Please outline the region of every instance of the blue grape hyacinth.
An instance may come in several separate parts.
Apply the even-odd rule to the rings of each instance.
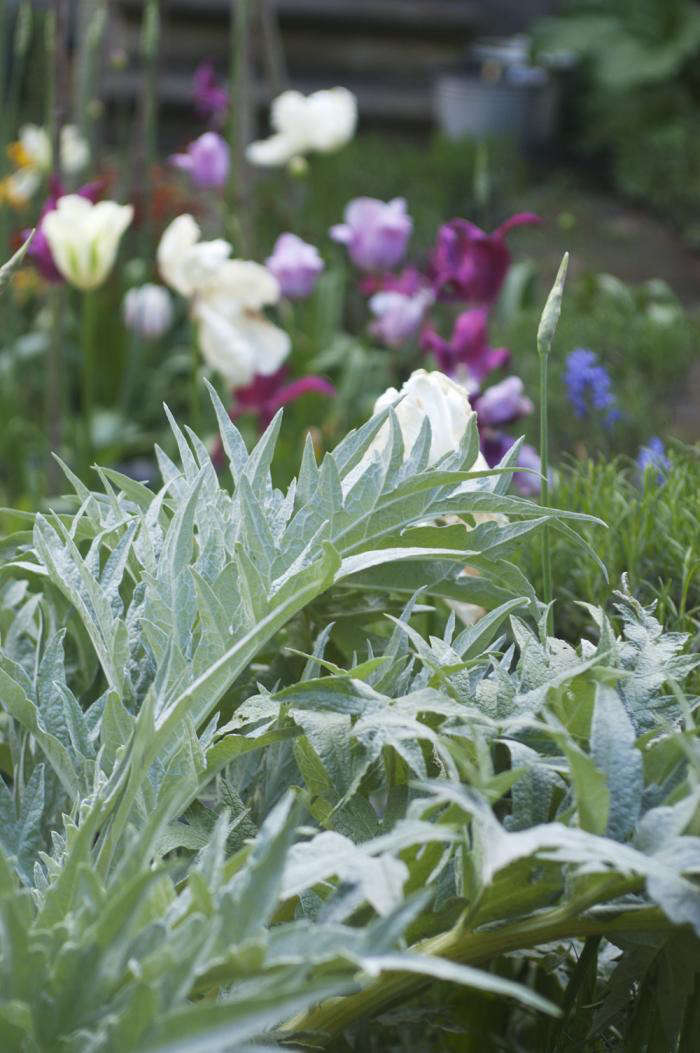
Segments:
[[[670,461],[666,454],[663,441],[657,436],[652,436],[644,446],[640,447],[636,463],[641,474],[644,475],[648,467],[653,467],[657,469],[657,481],[662,482],[670,467]]]
[[[592,411],[604,413],[604,422],[608,427],[619,417],[619,413],[609,373],[599,361],[596,353],[586,348],[577,348],[568,354],[564,377],[569,399],[578,417],[585,417]]]

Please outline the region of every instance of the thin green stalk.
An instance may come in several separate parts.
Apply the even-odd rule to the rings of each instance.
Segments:
[[[31,41],[32,33],[32,6],[29,0],[24,0],[17,10],[13,43],[12,65],[10,71],[10,77],[3,112],[3,129],[2,138],[3,154],[10,136],[15,133],[16,127],[21,87],[23,82],[27,55]]]
[[[545,507],[549,507],[549,462],[548,415],[548,354],[541,354],[539,363],[540,369],[540,468],[542,476],[540,498],[541,504]],[[541,535],[542,543],[543,595],[544,604],[551,604],[553,596],[551,561],[551,541],[548,524],[544,524]],[[548,632],[552,631],[548,626]]]
[[[250,73],[250,0],[232,0],[231,25],[230,81],[235,104],[230,107],[229,139],[232,156],[231,174],[229,190],[232,211],[235,221],[242,254],[252,255],[253,251],[252,241],[253,237],[250,214],[249,173],[245,154],[246,148],[251,138],[253,104]]]
[[[258,7],[259,18],[266,75],[272,97],[279,95],[287,84],[288,80],[284,51],[279,26],[276,8],[276,0],[259,0]]]
[[[544,307],[537,333],[537,344],[540,367],[540,454],[542,479],[541,486],[541,504],[547,508],[549,504],[549,450],[548,427],[548,374],[549,358],[560,315],[563,292],[569,261],[569,254],[565,253]],[[551,541],[548,526],[544,525],[542,536],[543,598],[545,604],[551,605],[553,597],[551,563]],[[547,617],[547,632],[552,633],[553,615],[550,607]]]
[[[65,295],[65,288],[60,285],[51,287],[49,294],[49,308],[51,316],[51,328],[47,369],[45,375],[45,397],[46,429],[48,441],[46,481],[49,495],[57,491],[60,474],[57,463],[51,454],[60,450],[62,438],[63,400],[62,342]],[[57,14],[55,10],[47,10],[44,26],[46,66],[45,123],[52,149],[53,174],[58,175],[59,141],[59,116],[56,103],[57,67]]]
[[[82,435],[80,465],[80,475],[83,480],[87,479],[93,460],[92,438],[93,434],[95,359],[96,310],[97,300],[95,291],[87,291],[82,294],[81,315],[81,355]]]
[[[190,326],[191,352],[190,399],[190,425],[195,433],[200,434],[200,413],[201,397],[199,372],[200,368],[200,353],[198,343],[198,336],[196,324],[192,321]]]
[[[0,48],[3,52],[0,68],[0,87],[2,94],[0,101],[0,178],[10,170],[7,155],[7,146],[17,130],[18,103],[25,70],[26,58],[31,40],[32,20],[32,7],[28,0],[21,3],[17,11],[14,28],[11,64],[8,75],[6,64],[6,36],[9,32],[9,17],[5,0],[0,0]],[[6,261],[10,248],[10,234],[13,222],[6,202],[0,202],[0,260]],[[14,303],[11,297],[5,307],[4,317],[5,335],[11,335],[15,329],[15,314]]]
[[[153,170],[157,159],[158,67],[160,36],[160,0],[147,0],[143,15],[141,42],[141,48],[144,72],[144,79],[142,93],[142,152],[143,168],[140,191],[142,195],[144,213],[143,236],[143,254],[145,259],[152,259],[153,223]]]
[[[79,17],[80,31],[76,64],[75,89],[75,111],[76,123],[82,135],[90,146],[91,166],[95,153],[95,125],[97,116],[100,110],[98,95],[96,88],[99,76],[99,56],[107,17],[106,0],[82,0],[79,9]]]
[[[49,494],[56,493],[61,477],[57,463],[51,455],[52,451],[60,451],[62,443],[64,408],[63,355],[63,330],[66,289],[64,285],[54,285],[49,292],[49,306],[51,314],[51,329],[48,353],[48,367],[46,373],[45,405],[47,434],[49,447],[47,462],[47,487]]]

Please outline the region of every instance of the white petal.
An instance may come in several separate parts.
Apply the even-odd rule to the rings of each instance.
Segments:
[[[274,99],[271,106],[270,121],[272,128],[276,131],[292,137],[303,133],[308,123],[308,99],[301,92],[294,90],[287,90]]]
[[[51,165],[51,143],[47,131],[43,128],[33,124],[26,124],[19,131],[19,143],[32,164],[43,170],[48,170]]]
[[[60,146],[61,169],[68,174],[73,174],[85,168],[89,161],[90,157],[89,145],[74,125],[66,125],[61,129]]]
[[[278,370],[291,351],[291,342],[288,333],[261,317],[248,317],[242,314],[237,321],[236,327],[242,338],[246,340],[253,350],[254,360],[254,372],[264,375],[270,375]]]
[[[307,136],[310,148],[323,152],[333,151],[346,144],[353,136],[357,120],[357,104],[354,94],[341,86],[332,89],[315,92],[308,97]]]
[[[292,158],[300,153],[298,142],[281,133],[272,136],[267,139],[250,143],[246,149],[246,158],[252,164],[264,167],[282,166],[288,163]]]
[[[237,313],[242,309],[258,311],[262,306],[278,302],[280,295],[280,286],[273,274],[265,267],[253,261],[239,260],[227,260],[219,265],[210,282],[201,291],[201,295],[210,303],[216,302],[217,308],[227,314],[232,310]]]
[[[200,242],[200,228],[191,215],[183,214],[175,219],[163,233],[158,249],[157,256],[159,269],[164,281],[182,295],[188,297],[192,295],[213,278],[223,262],[227,259],[231,251],[231,244],[222,239]]]
[[[233,322],[205,303],[199,303],[194,312],[198,325],[199,346],[206,363],[215,370],[233,387],[241,387],[250,383],[255,373],[255,349]]]

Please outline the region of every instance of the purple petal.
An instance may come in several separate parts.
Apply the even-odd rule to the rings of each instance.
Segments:
[[[525,225],[533,225],[541,223],[542,219],[539,215],[529,212],[525,212],[515,214],[501,224],[493,233],[494,236],[504,237],[513,229]]]

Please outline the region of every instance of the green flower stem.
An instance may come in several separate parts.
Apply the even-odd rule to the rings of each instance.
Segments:
[[[544,507],[549,506],[549,451],[548,428],[548,374],[549,358],[560,315],[563,292],[569,261],[569,254],[565,253],[544,307],[537,333],[537,345],[540,362],[540,454],[542,479],[541,488],[541,502]],[[551,545],[549,527],[545,524],[542,531],[543,599],[546,604],[551,604],[553,597],[551,561]],[[553,616],[550,608],[547,618],[547,634],[552,632]]]
[[[548,407],[548,374],[549,356],[541,353],[539,362],[540,369],[540,467],[542,478],[541,484],[540,501],[545,508],[549,506]],[[542,527],[541,537],[542,545],[543,595],[544,604],[551,604],[553,596],[551,559],[551,542],[548,523]],[[552,613],[550,609],[548,617],[548,633],[551,632]]]
[[[200,366],[200,356],[197,327],[193,320],[190,325],[191,360],[190,383],[190,425],[196,433],[200,434],[200,415],[201,396],[199,370]]]
[[[85,481],[89,473],[93,460],[92,434],[94,402],[95,354],[95,332],[97,317],[97,298],[94,291],[87,291],[83,293],[81,312],[81,385],[82,435],[80,466],[80,476]]]
[[[6,154],[7,141],[9,132],[7,125],[8,101],[5,90],[6,80],[6,33],[8,22],[8,7],[7,0],[0,0],[0,104],[3,114],[3,119],[0,123],[0,178],[4,176],[8,166]],[[0,255],[3,260],[7,258],[7,249],[9,242],[9,229],[7,207],[3,201],[0,205]]]
[[[263,55],[270,92],[273,97],[279,95],[287,84],[288,79],[283,45],[280,33],[276,9],[276,0],[258,0],[258,11],[262,41]]]
[[[45,402],[46,426],[49,448],[47,462],[47,484],[49,493],[56,493],[60,476],[57,463],[51,455],[51,451],[59,451],[62,445],[64,412],[63,353],[63,337],[65,296],[66,290],[63,284],[53,286],[49,291],[49,306],[51,317],[51,327],[46,376]]]
[[[157,157],[158,121],[158,70],[160,35],[160,0],[147,0],[143,10],[143,19],[141,33],[141,48],[144,70],[144,78],[142,92],[142,112],[141,116],[143,141],[142,148],[143,157],[142,196],[144,204],[143,253],[145,258],[152,257],[153,223],[152,199],[153,195],[153,172]]]
[[[559,907],[523,921],[478,931],[453,930],[422,942],[412,950],[467,965],[479,965],[506,953],[540,946],[555,941],[626,932],[643,932],[671,930],[672,925],[659,909],[650,907],[624,911],[616,915],[596,916],[573,913],[572,907]],[[389,1008],[395,1002],[404,1001],[431,981],[427,978],[405,973],[386,973],[357,994],[329,1000],[284,1024],[285,1032],[321,1032],[328,1041],[354,1023],[373,1017]]]
[[[250,205],[250,177],[245,152],[250,139],[253,120],[253,108],[250,55],[251,37],[251,13],[249,0],[232,0],[231,23],[230,82],[235,103],[230,107],[229,128],[229,138],[232,160],[229,193],[237,235],[235,239],[242,249],[238,254],[254,255]]]
[[[81,134],[90,147],[90,168],[94,171],[96,118],[98,112],[94,108],[98,100],[99,60],[107,17],[106,0],[80,0],[78,19],[79,31],[74,80],[74,106],[75,120]]]

